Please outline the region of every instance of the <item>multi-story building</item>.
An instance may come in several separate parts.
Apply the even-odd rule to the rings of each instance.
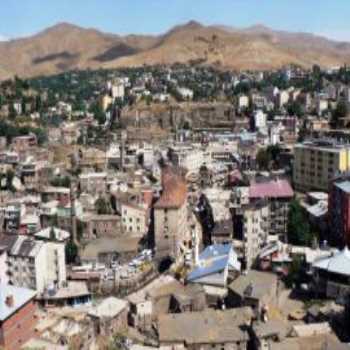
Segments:
[[[249,190],[246,188],[242,188],[233,193],[232,204],[232,213],[233,219],[234,239],[241,240],[243,243],[243,247],[244,267],[249,270],[254,264],[259,253],[262,247],[266,244],[269,231],[268,230],[269,226],[268,222],[269,210],[268,202],[264,200],[258,200],[251,203],[249,199]]]
[[[281,237],[281,239],[285,238],[287,231],[287,227],[289,207],[290,203],[294,196],[294,193],[288,181],[279,179],[258,183],[253,183],[249,188],[249,194],[250,202],[254,202],[264,200],[266,200],[268,204],[268,234],[277,235]]]
[[[107,185],[107,175],[104,171],[100,173],[91,173],[81,174],[79,177],[80,184],[80,188],[81,192],[85,192],[93,194],[101,194],[105,193]]]
[[[267,115],[261,110],[256,110],[254,114],[254,128],[259,131],[266,130],[267,124]]]
[[[249,97],[246,95],[240,95],[239,97],[238,95],[237,102],[237,106],[239,110],[246,108],[250,107],[249,106]]]
[[[11,144],[14,150],[18,152],[25,151],[36,146],[38,144],[36,135],[32,134],[31,134],[27,136],[20,136],[13,138],[12,142]]]
[[[329,106],[328,100],[319,96],[317,99],[316,105],[317,113],[320,117],[324,112],[328,110]]]
[[[243,210],[243,217],[244,225],[243,223],[244,246],[244,256],[245,260],[246,268],[249,269],[255,264],[255,261],[262,247],[266,245],[268,234],[268,227],[267,223],[268,219],[268,206],[266,202],[262,201],[247,206]]]
[[[27,341],[35,335],[35,327],[37,320],[35,313],[37,309],[34,299],[36,295],[35,291],[29,289],[16,287],[6,284],[0,283],[0,347],[9,350],[16,350],[22,348]]]
[[[278,95],[277,96],[277,104],[278,108],[281,108],[285,106],[289,101],[290,97],[290,93],[287,91],[280,91]]]
[[[204,164],[204,159],[203,152],[199,149],[197,149],[192,146],[176,146],[170,148],[169,151],[170,159],[175,167],[182,167],[186,169],[191,172],[198,172],[200,168]]]
[[[293,181],[296,189],[299,190],[306,191],[315,190],[328,191],[330,181],[336,175],[350,170],[350,146],[348,145],[337,143],[334,141],[310,141],[299,144],[294,147],[294,158]]]
[[[0,246],[0,284],[8,284],[7,264],[7,258],[8,260],[7,254],[6,247],[4,246]]]
[[[9,237],[3,237],[0,241],[0,245],[6,247],[8,257],[7,262],[7,267],[9,283],[16,286],[29,288],[36,290],[39,294],[44,293],[46,289],[55,286],[60,287],[66,280],[65,249],[64,244],[59,243],[39,241],[23,236],[11,236]]]
[[[105,215],[87,214],[82,216],[81,221],[84,226],[84,238],[88,239],[92,239],[104,237],[114,237],[119,236],[121,232],[120,225],[120,217],[116,215]]]
[[[121,204],[121,208],[122,222],[123,231],[133,235],[140,236],[144,236],[148,232],[150,216],[150,209],[148,203],[141,202],[133,202],[129,201],[131,202],[126,202]]]
[[[159,199],[154,206],[154,232],[155,246],[157,254],[161,256],[171,255],[177,257],[188,248],[189,248],[192,242],[191,237],[191,233],[188,224],[187,199],[187,187],[185,182],[181,175],[177,174],[169,168],[164,168],[162,174],[162,193]]]
[[[124,99],[125,93],[125,87],[123,82],[118,80],[111,86],[111,95],[113,99],[120,98],[120,99]]]
[[[329,239],[332,244],[341,245],[348,244],[350,247],[350,180],[341,179],[335,180],[330,187],[328,211],[329,221],[330,234]]]

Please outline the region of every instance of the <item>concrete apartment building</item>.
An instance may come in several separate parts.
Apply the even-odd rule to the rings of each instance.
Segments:
[[[182,167],[186,169],[190,172],[198,172],[201,167],[205,161],[204,155],[202,150],[191,146],[174,146],[169,149],[170,159],[175,167]]]
[[[293,180],[295,188],[298,190],[304,191],[319,190],[328,192],[329,184],[330,180],[336,175],[350,170],[350,145],[341,144],[328,140],[326,141],[310,141],[299,144],[294,147],[294,158]]]
[[[163,256],[169,255],[177,257],[191,245],[191,236],[187,223],[188,219],[187,206],[187,189],[186,184],[182,176],[176,173],[171,168],[165,168],[162,173],[162,193],[159,199],[154,206],[154,235],[156,251],[158,255]]]
[[[104,215],[90,214],[86,214],[81,217],[81,221],[84,226],[84,233],[83,237],[87,239],[93,239],[105,237],[114,237],[119,236],[121,232],[120,225],[120,217],[116,215]]]
[[[249,194],[250,190],[246,187],[242,187],[233,194],[233,200],[231,205],[233,221],[234,239],[241,240],[243,244],[244,268],[249,269],[253,266],[258,255],[263,245],[266,243],[269,231],[269,206],[267,200],[257,200],[250,203]]]
[[[249,198],[252,203],[257,201],[266,200],[269,208],[268,219],[268,233],[272,235],[278,235],[283,241],[287,232],[287,227],[289,207],[290,203],[294,196],[293,190],[287,180],[278,179],[276,180],[265,181],[260,183],[253,183],[249,188]]]
[[[144,203],[122,203],[121,206],[122,222],[123,232],[137,236],[143,237],[148,231],[150,215],[150,211],[148,206]]]
[[[4,246],[0,246],[0,284],[8,284],[7,263],[7,254],[6,247]]]
[[[328,213],[330,232],[329,240],[334,244],[342,246],[347,243],[350,247],[350,183],[349,178],[345,179],[340,178],[335,180],[330,187],[328,208],[329,212]]]
[[[80,188],[81,192],[85,192],[93,194],[101,194],[105,193],[107,186],[107,175],[104,171],[100,173],[90,173],[82,174],[79,176]]]
[[[7,255],[7,266],[8,282],[13,285],[20,287],[25,287],[35,290],[40,294],[44,292],[47,288],[54,286],[61,286],[66,280],[66,276],[65,253],[64,244],[59,243],[39,241],[23,236],[7,236],[0,239],[0,245],[6,247]]]

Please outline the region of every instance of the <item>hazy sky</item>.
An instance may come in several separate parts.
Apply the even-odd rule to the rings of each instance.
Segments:
[[[122,34],[131,33],[161,33],[173,26],[193,19],[206,24],[223,24],[232,26],[243,27],[259,23],[278,29],[293,31],[305,31],[324,35],[341,40],[350,41],[350,0],[0,0],[1,5],[0,16],[0,38],[11,38],[30,35],[59,22],[68,22],[86,27],[94,27],[105,31]]]

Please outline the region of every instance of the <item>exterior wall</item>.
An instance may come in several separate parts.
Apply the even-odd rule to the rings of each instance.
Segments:
[[[203,153],[201,150],[191,150],[181,149],[177,151],[175,150],[173,155],[172,156],[172,160],[174,165],[179,167],[183,167],[192,172],[199,171],[200,167],[202,166],[204,162],[204,158]]]
[[[268,218],[269,226],[269,233],[282,236],[282,237],[286,235],[287,231],[288,218],[289,206],[291,199],[269,199],[269,220]]]
[[[294,152],[295,159],[294,164],[293,180],[296,188],[303,191],[316,190],[328,191],[329,185],[329,181],[339,172],[343,172],[350,169],[350,150],[345,148],[344,149],[326,148],[319,148],[314,146],[300,145],[295,147]]]
[[[343,191],[338,187],[333,184],[329,196],[329,220],[331,231],[331,235],[330,237],[331,243],[336,244],[342,245],[346,242],[350,246],[350,194]]]
[[[119,217],[110,215],[110,218],[106,219],[101,216],[100,220],[97,215],[97,217],[86,220],[86,238],[107,237],[105,236],[114,237],[120,235],[120,221]]]
[[[47,273],[48,265],[51,261],[47,259],[48,255],[46,250],[47,248],[42,247],[39,252],[35,259],[35,281],[36,281],[34,289],[36,289],[38,293],[40,293],[44,292],[45,287],[48,282],[48,278]],[[32,285],[31,288],[33,288]]]
[[[170,254],[176,256],[180,255],[181,246],[187,245],[190,239],[187,224],[187,200],[180,208],[167,209],[157,208],[154,210],[155,230],[155,241],[157,252],[162,255]]]
[[[7,255],[6,251],[1,252],[0,250],[0,283],[4,284],[8,284],[7,265]]]
[[[97,332],[97,334],[104,336],[110,336],[117,333],[118,332],[122,332],[126,330],[128,326],[128,308],[123,309],[118,315],[113,318],[109,318],[105,317],[101,318],[93,318],[94,320],[95,328]]]
[[[2,346],[7,350],[17,350],[23,346],[28,340],[34,336],[35,331],[36,319],[35,315],[36,309],[36,304],[32,301],[31,301],[25,305],[14,314],[3,322],[0,322],[0,346]]]
[[[15,256],[8,256],[8,266],[9,282],[14,285],[20,287],[24,287],[29,288],[35,290],[37,285],[36,282],[36,266],[34,258]]]
[[[247,208],[243,208],[243,213],[244,221],[243,226],[244,248],[244,253],[246,264],[246,268],[249,269],[253,266],[262,246],[265,244],[268,234],[268,205],[262,206],[254,206]]]
[[[66,281],[66,275],[65,252],[65,245],[60,243],[48,242],[46,251],[47,257],[46,259],[47,271],[46,283],[50,283],[55,282],[60,286],[62,285],[62,282]]]
[[[149,217],[147,209],[140,207],[133,206],[125,204],[122,204],[121,207],[122,221],[123,231],[125,232],[134,234],[142,236],[146,234],[148,230],[148,223]]]
[[[186,344],[186,347],[184,347],[184,344],[180,342],[163,342],[159,345],[166,347],[168,346],[174,349],[183,349],[185,348],[189,350],[246,350],[247,348],[247,341],[243,340],[239,342],[225,343],[219,343],[199,344],[201,343],[195,344]]]
[[[45,288],[54,283],[61,285],[66,279],[65,251],[64,244],[60,243],[46,242],[40,249],[38,253],[35,257],[19,256],[9,256],[8,261],[9,280],[13,285],[33,289],[40,293],[44,292]]]
[[[106,176],[103,175],[99,176],[94,176],[94,174],[90,175],[92,176],[86,176],[88,175],[82,176],[80,178],[80,186],[81,192],[84,192],[96,194],[101,193],[99,194],[105,193],[106,189]]]

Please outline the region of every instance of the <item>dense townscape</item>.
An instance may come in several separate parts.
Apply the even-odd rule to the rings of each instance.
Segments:
[[[187,64],[157,65],[122,69],[80,70],[27,79],[17,77],[0,82],[0,347],[11,350],[21,349],[230,350],[348,349],[350,317],[350,70],[347,66],[325,69],[316,65],[309,69],[294,65],[271,71],[233,71],[191,62]]]

